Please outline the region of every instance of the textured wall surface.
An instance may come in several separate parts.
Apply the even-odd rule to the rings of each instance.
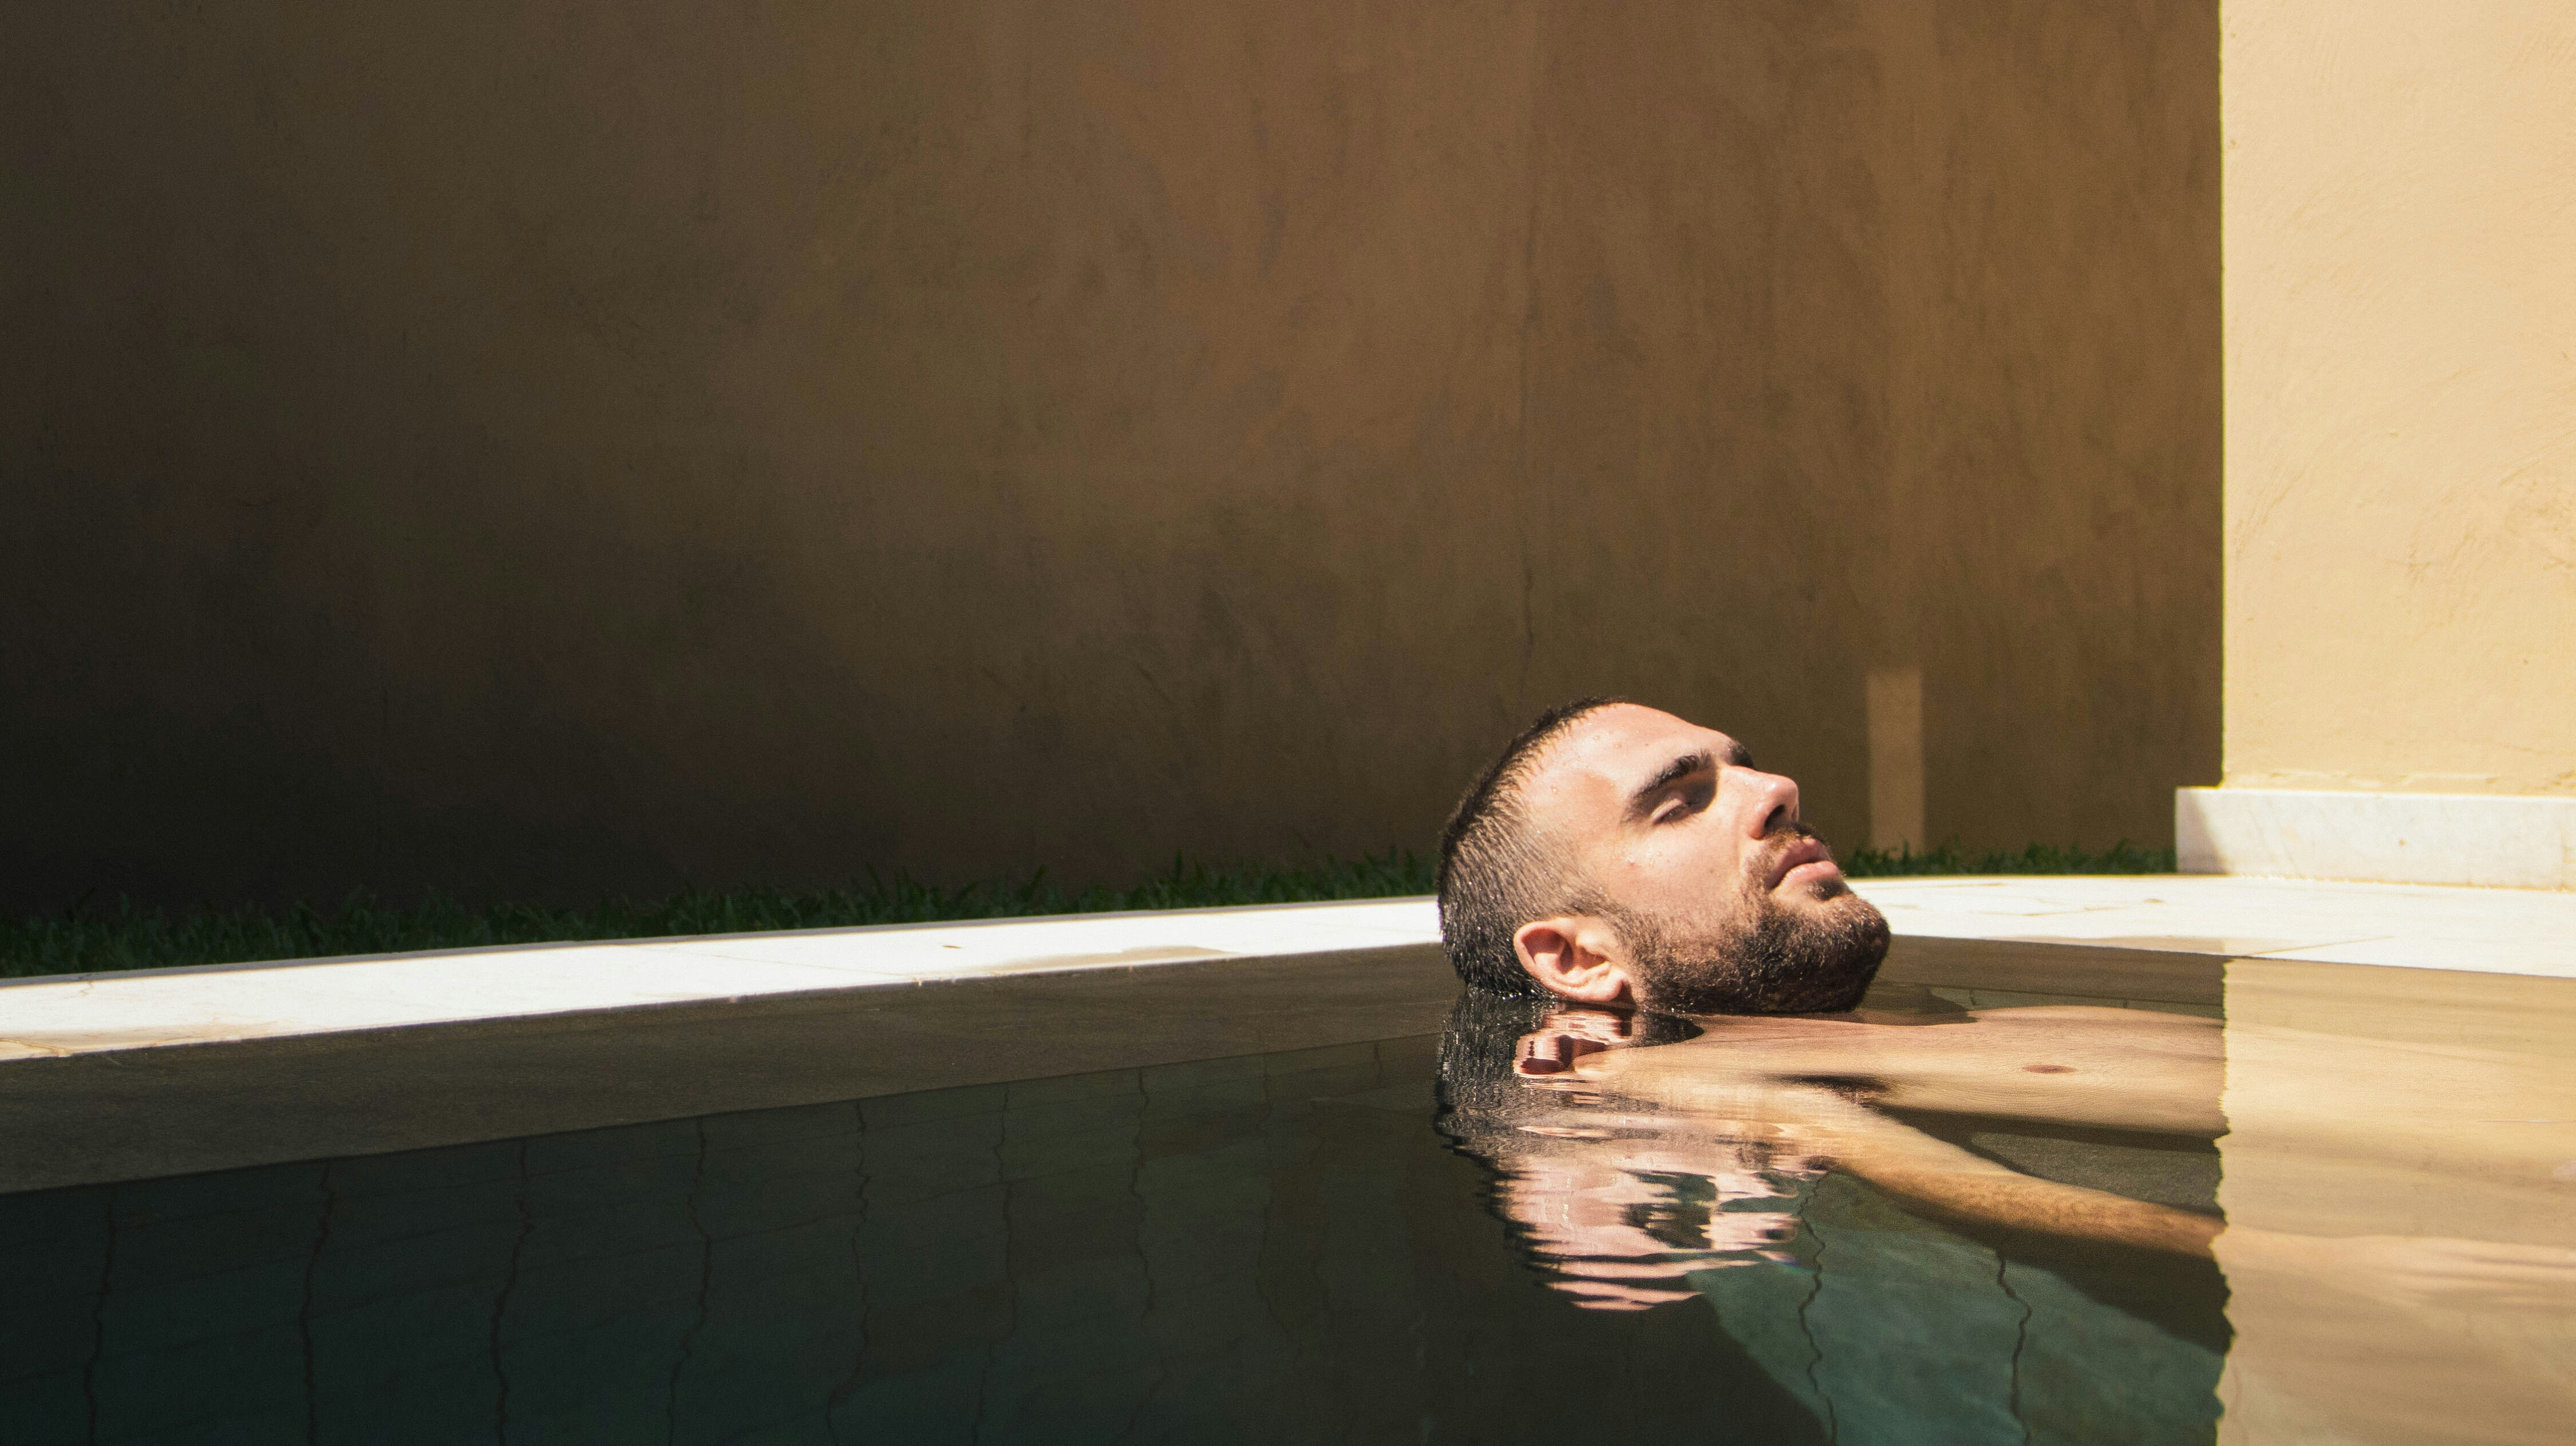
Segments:
[[[2576,795],[2576,331],[2576,10],[2551,0],[2486,0],[2463,6],[2231,0],[2226,13],[2227,244],[2226,783],[2259,788]]]
[[[2171,790],[2217,774],[2220,507],[2216,7],[2188,3],[1240,4],[1007,0],[715,10],[657,0],[170,7],[38,0],[0,25],[0,571],[0,903],[328,895],[351,885],[519,896],[842,878],[873,864],[949,879],[1050,864],[1059,880],[1114,876],[1172,853],[1248,860],[1424,843],[1474,766],[1531,711],[1578,691],[1625,692],[1727,728],[1802,782],[1829,837],[1868,836],[1867,671],[1921,669],[1925,831],[1974,843],[2166,841]]]

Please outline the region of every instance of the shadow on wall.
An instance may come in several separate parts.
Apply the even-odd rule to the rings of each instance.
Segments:
[[[750,17],[667,3],[337,9],[314,4],[186,17],[39,0],[0,19],[0,217],[16,346],[0,362],[0,752],[0,903],[51,909],[90,891],[170,901],[440,887],[468,898],[844,878],[873,863],[940,880],[1053,868],[1075,886],[1168,858],[1275,859],[1423,843],[1484,754],[1537,707],[1578,692],[1621,691],[1726,727],[1806,785],[1811,817],[1841,840],[2168,841],[2171,789],[2218,772],[2217,34],[2214,2],[2096,9],[1977,4],[1379,7],[1121,3],[1102,16],[1001,0]],[[1918,673],[1920,780],[1871,776],[1863,681],[1876,669]]]

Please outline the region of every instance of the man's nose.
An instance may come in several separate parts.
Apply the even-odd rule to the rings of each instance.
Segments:
[[[1729,768],[1727,782],[1737,790],[1740,803],[1737,817],[1746,837],[1759,840],[1783,824],[1796,823],[1799,819],[1799,790],[1794,781],[1784,776],[1764,773],[1748,768]]]

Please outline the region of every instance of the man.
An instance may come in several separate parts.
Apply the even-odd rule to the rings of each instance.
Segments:
[[[1621,699],[1585,698],[1548,711],[1522,732],[1470,788],[1443,834],[1439,881],[1444,943],[1472,991],[1562,1003],[1516,1039],[1514,1075],[1534,1082],[1632,1041],[1615,1008],[1697,1017],[1850,1012],[1860,1005],[1890,942],[1885,918],[1849,887],[1822,841],[1800,820],[1797,784],[1757,769],[1744,745],[1724,734]],[[1840,1155],[1847,1167],[1934,1210],[1964,1211],[1999,1223],[2204,1256],[2216,1226],[2204,1217],[2022,1177],[1860,1106],[1857,1095],[1900,1109],[2015,1114],[2065,1123],[2171,1131],[2205,1140],[2222,1132],[2215,1022],[2193,1017],[2086,1008],[1965,1012],[1928,999],[1907,1010],[1795,1025],[1737,1018],[1693,1044],[1581,1065],[1589,1081],[1625,1080],[1665,1104],[1783,1125]],[[2082,1056],[2085,1069],[2051,1061],[2056,1055]]]
[[[1659,711],[1613,699],[1587,698],[1552,709],[1521,733],[1472,785],[1443,832],[1438,882],[1444,943],[1469,986],[1504,996],[1538,995],[1675,1014],[1840,1011],[1859,1002],[1888,946],[1888,925],[1875,908],[1852,892],[1822,841],[1800,821],[1798,788],[1789,778],[1759,771],[1736,739]]]
[[[1755,768],[1748,750],[1727,735],[1621,699],[1586,698],[1549,710],[1513,740],[1470,788],[1444,831],[1438,881],[1444,945],[1471,992],[1557,1006],[1521,1016],[1510,1069],[1519,1082],[1619,1088],[1679,1113],[1764,1123],[1932,1215],[2206,1259],[2221,1227],[2213,1217],[2017,1173],[1887,1115],[1982,1117],[2208,1141],[2228,1131],[2220,1100],[2225,1064],[2217,1020],[2155,1011],[2078,1006],[1964,1010],[1918,990],[1860,1009],[1891,938],[1883,915],[1852,891],[1820,839],[1800,821],[1797,784]],[[1635,1029],[1625,1011],[1696,1018],[1697,1025]],[[2567,1280],[2555,1254],[2540,1275],[2516,1277],[2516,1285]],[[1744,1015],[1839,1015],[1782,1021]]]
[[[1920,989],[1870,992],[1890,931],[1800,820],[1798,790],[1724,734],[1618,699],[1584,699],[1543,714],[1471,786],[1443,834],[1438,885],[1444,942],[1468,989],[1442,1048],[1443,1130],[1495,1173],[1494,1203],[1551,1284],[1592,1308],[1629,1309],[1704,1297],[1733,1336],[1844,1439],[1923,1439],[1927,1421],[1974,1440],[2081,1417],[2088,1439],[2116,1439],[2092,1410],[2159,1376],[2162,1415],[2124,1406],[2147,1440],[2204,1432],[2227,1330],[2215,1257],[2233,1282],[2329,1281],[2401,1319],[2474,1309],[2489,1329],[2557,1331],[2576,1279],[2576,1254],[2555,1246],[2406,1235],[2324,1237],[2226,1226],[2215,1205],[2229,1040],[2310,1052],[2304,1074],[2323,1078],[2348,1046],[2188,1015],[2106,1006],[1966,1010]],[[2023,1367],[2062,1347],[2040,1378]]]

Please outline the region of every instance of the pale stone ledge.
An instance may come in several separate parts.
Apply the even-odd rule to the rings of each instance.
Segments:
[[[2234,788],[2187,788],[2176,791],[2176,833],[2180,867],[2184,873],[2555,890],[2576,889],[2576,797],[2347,792]]]
[[[1406,977],[1443,1003],[1455,982],[1438,950],[1437,908],[1427,897],[1373,901],[985,921],[518,947],[50,977],[0,982],[0,1071],[10,1062],[191,1045],[587,1015],[602,1019],[672,1006],[919,988],[1034,974],[1158,973],[1193,963],[1305,962]],[[2576,895],[2171,876],[1867,879],[1857,887],[1887,913],[1898,942],[1889,975],[1939,983],[1981,976],[2000,989],[2005,974],[2059,977],[2095,965],[2133,971],[2163,958],[2277,958],[2576,977]]]
[[[1457,993],[1430,899],[1416,899],[576,944],[42,978],[0,983],[0,1194],[1114,1070],[1336,1047],[1439,1032]],[[2528,993],[2576,976],[2576,892],[2166,876],[1864,879],[1897,936],[1881,981],[1923,987],[1970,1007],[2113,1002],[2207,1014],[2233,1009],[2243,980],[2289,970],[2321,989],[2401,990],[2424,1018],[2508,983]],[[2406,966],[2365,983],[2339,964]]]

